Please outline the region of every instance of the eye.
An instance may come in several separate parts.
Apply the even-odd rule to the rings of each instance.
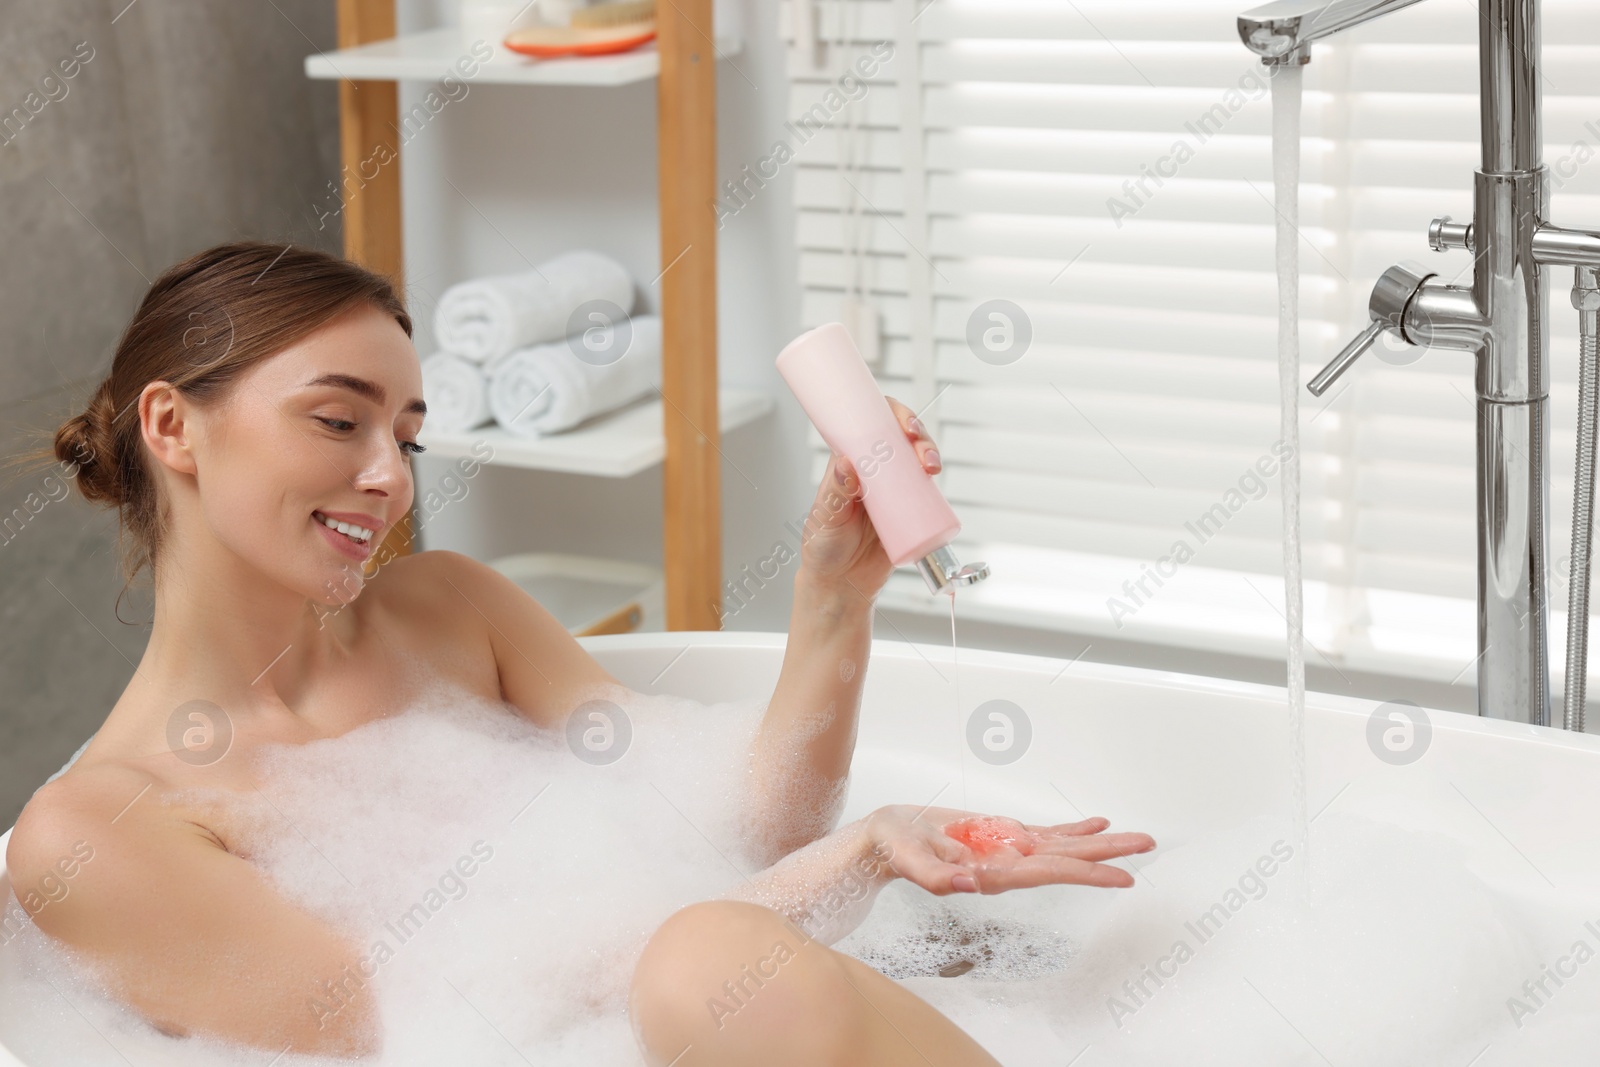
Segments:
[[[333,419],[317,417],[318,421],[322,422],[338,432],[347,432],[357,425],[351,420]],[[412,455],[419,454],[426,451],[426,447],[412,441],[400,441],[399,445],[402,451]]]

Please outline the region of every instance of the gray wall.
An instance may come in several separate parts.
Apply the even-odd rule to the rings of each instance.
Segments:
[[[221,3],[196,0],[0,0],[0,117],[22,108],[0,135],[0,454],[9,456],[78,411],[109,368],[116,341],[152,279],[176,261],[212,244],[243,237],[290,241],[338,252],[342,236],[334,224],[317,231],[313,209],[338,171],[337,89],[302,75],[303,56],[333,46],[335,6],[328,0]],[[99,726],[129,681],[149,633],[149,597],[132,593],[123,600],[120,623],[112,610],[120,588],[114,517],[64,494],[54,467],[22,476],[7,474],[0,485],[0,518],[20,507],[29,518],[0,531],[0,827],[8,827],[31,794]],[[60,78],[59,62],[93,52],[72,79]]]

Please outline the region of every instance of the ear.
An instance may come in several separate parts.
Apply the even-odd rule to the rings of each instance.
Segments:
[[[195,474],[198,469],[192,451],[194,426],[191,419],[195,409],[170,383],[163,380],[147,383],[136,403],[143,441],[157,460],[178,473]]]

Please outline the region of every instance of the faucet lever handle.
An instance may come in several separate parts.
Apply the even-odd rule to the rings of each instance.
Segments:
[[[1391,325],[1383,319],[1373,319],[1361,333],[1351,342],[1306,385],[1312,395],[1320,397],[1378,338],[1381,333]]]
[[[1408,307],[1427,281],[1436,275],[1417,264],[1407,262],[1388,268],[1375,283],[1369,302],[1370,321],[1361,333],[1336,356],[1306,387],[1315,396],[1321,396],[1378,338],[1387,329],[1396,330],[1401,338],[1409,342],[1415,340],[1408,332],[1406,313]]]

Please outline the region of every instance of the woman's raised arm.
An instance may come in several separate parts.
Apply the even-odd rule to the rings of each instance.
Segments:
[[[847,457],[834,455],[819,487],[805,525],[788,639],[780,675],[767,710],[753,752],[754,820],[765,832],[766,863],[814,840],[834,826],[842,810],[844,787],[854,750],[860,701],[871,646],[873,601],[894,570],[862,503],[862,476]],[[941,469],[937,450],[910,408],[890,396],[885,398],[912,447],[930,475]]]

